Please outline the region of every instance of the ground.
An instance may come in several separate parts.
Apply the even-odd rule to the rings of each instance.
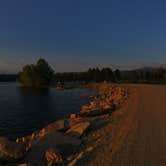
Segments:
[[[125,105],[120,109],[113,113],[108,124],[92,133],[88,137],[89,141],[94,141],[94,145],[98,142],[98,148],[89,156],[81,160],[77,165],[96,166],[111,166],[109,165],[118,166],[162,166],[166,165],[166,86],[154,85],[121,85],[127,87],[131,89],[131,94],[129,99]]]

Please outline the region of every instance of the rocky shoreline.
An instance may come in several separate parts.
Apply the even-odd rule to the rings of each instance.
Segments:
[[[78,114],[71,114],[69,118],[64,119],[56,121],[52,123],[40,130],[35,132],[28,136],[20,138],[17,138],[15,142],[11,141],[6,138],[0,138],[0,165],[9,165],[13,166],[17,165],[22,166],[46,166],[63,165],[72,166],[77,165],[78,161],[91,153],[93,153],[100,144],[101,139],[98,135],[96,142],[92,144],[88,141],[87,136],[91,133],[93,136],[95,130],[100,128],[111,121],[111,115],[114,111],[119,109],[125,103],[129,96],[129,89],[126,88],[119,85],[114,85],[105,83],[99,84],[93,84],[89,87],[96,91],[92,97],[91,95],[89,104],[82,106],[82,107]]]

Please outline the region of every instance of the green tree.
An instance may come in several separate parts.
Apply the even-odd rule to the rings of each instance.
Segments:
[[[45,86],[49,85],[53,77],[53,73],[54,73],[52,69],[47,62],[43,59],[39,59],[35,65],[32,65],[34,64],[24,66],[22,70],[19,74],[19,82],[23,84],[24,86],[37,87]]]

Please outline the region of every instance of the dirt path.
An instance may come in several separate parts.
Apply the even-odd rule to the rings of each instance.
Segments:
[[[138,95],[137,101],[137,105],[135,105],[135,121],[129,134],[125,140],[122,147],[113,155],[112,159],[113,159],[111,164],[114,166],[166,166],[166,86],[144,85],[139,85],[135,87]],[[132,110],[134,105],[131,105]],[[129,111],[131,111],[129,106]]]
[[[97,132],[101,138],[100,146],[95,152],[92,157],[91,156],[86,164],[88,166],[137,166],[166,166],[166,86],[154,85],[123,85],[131,88],[132,94],[129,100],[125,106],[121,109],[117,111],[111,116],[112,122],[108,125]]]

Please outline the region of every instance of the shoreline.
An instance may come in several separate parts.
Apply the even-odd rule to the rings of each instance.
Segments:
[[[89,134],[101,128],[111,121],[111,116],[114,111],[120,109],[128,99],[129,95],[129,89],[120,85],[104,83],[97,83],[90,86],[91,89],[95,90],[95,95],[91,96],[91,100],[89,104],[83,105],[79,113],[77,114],[71,114],[69,118],[59,120],[52,123],[40,130],[35,132],[28,136],[16,139],[15,143],[8,140],[0,140],[0,144],[2,145],[3,141],[8,145],[13,144],[15,145],[15,149],[12,151],[4,148],[3,151],[7,151],[6,153],[0,153],[0,161],[2,159],[7,161],[11,161],[18,164],[24,163],[26,164],[30,163],[38,165],[58,164],[64,164],[70,166],[74,165],[81,159],[88,154],[93,152],[95,148],[100,144],[96,143],[97,144],[92,146],[87,141],[86,143]],[[69,144],[72,152],[68,152],[68,148]],[[17,148],[18,144],[22,149]],[[0,152],[2,151],[1,147]],[[59,138],[59,140],[55,139]]]

